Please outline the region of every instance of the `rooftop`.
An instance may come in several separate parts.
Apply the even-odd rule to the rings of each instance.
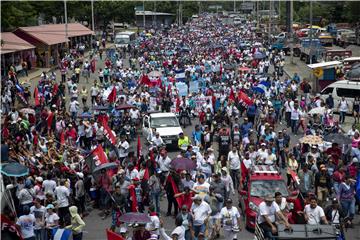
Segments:
[[[0,47],[1,54],[4,54],[16,52],[20,51],[27,50],[35,48],[33,45],[20,38],[13,33],[11,32],[2,32],[1,35],[1,49]]]
[[[175,14],[167,13],[157,12],[149,11],[145,11],[145,16],[155,16],[153,15],[160,16],[172,16]],[[137,16],[142,16],[144,15],[144,11],[136,11],[135,14]]]
[[[53,45],[55,44],[67,42],[65,31],[65,24],[49,24],[45,25],[36,26],[28,27],[21,27],[16,31],[20,30],[30,35],[36,39],[48,45]],[[74,37],[88,35],[93,35],[94,33],[93,31],[83,25],[79,23],[68,23],[68,37]]]

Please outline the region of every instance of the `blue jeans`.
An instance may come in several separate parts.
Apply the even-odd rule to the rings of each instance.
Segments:
[[[189,229],[185,231],[185,240],[191,240],[191,232]]]
[[[151,193],[151,199],[152,203],[155,207],[155,211],[158,213],[160,213],[160,196],[161,192],[159,189],[158,191],[152,192]]]
[[[291,119],[291,125],[292,133],[297,134],[298,128],[298,120],[295,120]]]
[[[350,220],[352,220],[355,214],[355,199],[349,200],[344,200],[342,199],[340,200],[342,208],[345,214],[345,216],[348,216]]]
[[[194,232],[195,237],[198,237],[199,233],[205,233],[206,227],[206,225],[204,224],[200,225],[195,225],[193,226]]]
[[[346,114],[346,112],[341,111],[339,112],[340,116],[339,119],[339,123],[344,123]]]
[[[35,235],[35,239],[38,240],[47,240],[47,234],[46,229],[35,229],[34,231]]]

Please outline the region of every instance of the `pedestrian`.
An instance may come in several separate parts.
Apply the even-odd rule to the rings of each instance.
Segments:
[[[191,209],[191,212],[193,216],[194,222],[193,221],[194,236],[198,238],[199,233],[201,233],[205,234],[206,229],[206,225],[209,220],[209,217],[212,211],[209,205],[209,204],[202,200],[202,198],[200,195],[196,195],[192,198],[193,202]]]
[[[160,203],[161,189],[161,185],[159,177],[160,172],[161,174],[161,169],[156,172],[154,170],[148,182],[150,192],[151,200],[151,201],[155,208],[155,213],[156,211],[159,215],[160,213]]]
[[[350,227],[352,227],[352,221],[355,215],[355,185],[356,181],[352,179],[351,178],[350,176],[346,176],[344,181],[340,184],[339,189],[337,194],[337,198],[341,204],[341,207],[344,212],[344,213],[348,220],[346,224]]]
[[[232,205],[232,201],[230,198],[226,200],[225,207],[222,208],[220,212],[221,220],[223,226],[224,232],[224,238],[227,240],[232,240],[237,239],[237,236],[238,232],[242,231],[240,214],[237,208],[233,206]]]
[[[343,124],[345,121],[345,117],[349,109],[349,104],[345,98],[346,97],[342,97],[340,101],[339,100],[338,109],[340,115],[339,118],[339,123]]]
[[[83,234],[82,230],[85,226],[85,223],[80,216],[77,210],[78,210],[76,206],[72,206],[68,208],[71,216],[71,225],[66,226],[66,229],[70,229],[72,232],[72,236],[73,240],[82,240],[83,236]]]
[[[16,225],[20,228],[21,232],[21,235],[24,240],[33,240],[37,239],[35,237],[34,227],[36,222],[36,218],[30,213],[30,209],[29,206],[24,206],[22,211],[22,215],[20,216],[16,222]]]
[[[56,187],[55,190],[55,194],[57,201],[57,206],[59,217],[59,222],[60,226],[65,226],[68,224],[69,224],[70,219],[69,212],[69,203],[70,193],[69,188],[65,186],[66,179],[61,179],[60,182],[60,186]],[[49,206],[48,204],[47,209]]]
[[[53,233],[53,229],[59,228],[60,224],[59,222],[60,218],[56,212],[54,212],[55,210],[55,208],[53,204],[49,204],[46,206],[47,212],[45,216],[45,220],[47,233],[47,239],[53,240],[54,238]]]
[[[37,197],[34,201],[34,207],[33,205],[30,209],[30,213],[35,217],[35,227],[34,225],[35,240],[45,240],[47,239],[47,235],[45,227],[45,222],[46,208],[41,204],[42,200],[38,198]]]

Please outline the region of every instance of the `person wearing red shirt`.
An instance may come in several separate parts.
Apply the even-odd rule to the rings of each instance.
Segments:
[[[342,154],[342,150],[339,147],[337,143],[332,143],[332,147],[331,147],[326,150],[326,154],[329,156],[331,155],[332,159],[333,157],[334,163],[337,166],[339,163],[340,158]]]
[[[192,196],[193,198],[195,194],[194,193],[187,185],[185,188],[184,186],[184,191],[180,193],[175,194],[174,197],[176,198],[179,207],[182,206],[186,205],[188,209],[188,211],[190,211],[193,200],[192,202]]]
[[[68,140],[68,141],[70,145],[74,145],[76,143],[77,137],[77,133],[75,129],[72,124],[69,124],[67,130],[65,132],[65,139]]]

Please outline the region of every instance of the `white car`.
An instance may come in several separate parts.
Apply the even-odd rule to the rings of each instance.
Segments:
[[[166,145],[177,146],[179,134],[183,132],[183,131],[179,123],[178,119],[174,113],[152,113],[143,118],[143,128],[144,134],[149,140],[149,136],[152,132],[151,131],[155,128],[157,133],[158,131],[160,135],[160,136]]]

